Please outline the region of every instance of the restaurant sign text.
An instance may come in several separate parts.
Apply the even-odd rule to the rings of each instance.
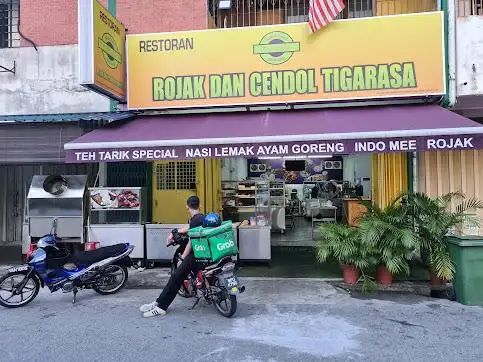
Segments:
[[[347,21],[336,21],[321,32],[311,36],[306,23],[270,26],[169,33],[131,35],[127,36],[128,72],[128,108],[133,109],[149,109],[207,107],[237,105],[332,101],[437,95],[445,94],[445,81],[443,27],[443,12],[433,12],[398,16],[365,18]]]
[[[208,158],[245,157],[245,158],[297,156],[323,156],[337,154],[385,153],[390,152],[410,152],[483,149],[483,135],[469,135],[467,136],[450,136],[428,137],[347,140],[314,142],[265,143],[261,144],[181,146],[167,147],[143,147],[121,148],[110,148],[91,150],[80,150],[70,149],[66,150],[66,161],[72,163],[97,162],[138,161],[181,160]]]
[[[123,24],[115,17],[97,0],[78,0],[78,23],[79,45],[79,80],[80,84],[91,90],[120,101],[125,101],[126,97],[126,81],[125,36],[126,32]]]

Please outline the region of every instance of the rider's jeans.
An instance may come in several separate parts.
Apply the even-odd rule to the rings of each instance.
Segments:
[[[182,286],[184,281],[192,270],[196,272],[198,267],[193,254],[190,254],[176,269],[171,276],[166,285],[163,289],[160,295],[156,301],[158,303],[158,307],[166,311],[167,309],[174,299]]]

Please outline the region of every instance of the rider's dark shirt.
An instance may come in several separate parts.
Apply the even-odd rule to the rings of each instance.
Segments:
[[[189,221],[189,227],[190,229],[198,227],[203,225],[204,215],[201,213],[197,213],[199,214],[195,214]]]
[[[201,213],[198,213],[191,217],[191,218],[189,221],[189,229],[192,229],[203,225],[204,217],[205,216]],[[193,249],[192,251],[191,249],[190,256],[193,256],[194,254]]]

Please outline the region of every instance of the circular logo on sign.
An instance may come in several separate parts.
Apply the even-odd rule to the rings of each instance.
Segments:
[[[300,42],[295,42],[289,34],[280,31],[276,31],[267,34],[261,39],[260,43],[254,46],[254,54],[258,54],[267,64],[278,65],[287,62],[292,56],[294,52],[300,52]]]
[[[102,53],[102,55],[107,65],[112,69],[116,69],[122,62],[122,58],[120,52],[119,54],[119,49],[113,37],[108,33],[104,33],[100,39],[99,37],[99,47]]]

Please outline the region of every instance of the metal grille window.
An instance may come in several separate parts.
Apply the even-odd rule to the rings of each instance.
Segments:
[[[230,0],[208,0],[209,21],[217,28],[227,28],[308,22],[308,13],[310,0]],[[437,0],[344,0],[345,8],[337,18],[341,19],[360,18],[365,17],[402,14],[424,12],[437,10]],[[459,1],[472,1],[481,5],[483,0],[456,0]],[[222,2],[224,6],[219,6]]]
[[[192,190],[196,189],[196,161],[190,161],[188,162],[181,162],[177,164],[177,190]]]
[[[0,48],[5,48],[16,47],[20,46],[20,38],[18,30],[19,12],[19,0],[0,0]]]
[[[156,186],[157,190],[175,190],[176,180],[176,162],[170,162],[168,163],[156,164]]]
[[[405,14],[416,13],[429,12],[438,10],[438,2],[435,0],[375,0],[375,11],[378,16],[390,15]]]
[[[232,0],[230,9],[219,9],[219,0],[208,0],[208,6],[209,14],[217,28],[224,28],[254,26],[293,23],[308,22],[309,0]],[[346,9],[340,14],[339,18],[354,18],[372,16],[373,0],[346,0]]]
[[[373,0],[345,0],[346,7],[344,10],[339,16],[338,18],[358,18],[369,17],[373,16]]]
[[[460,17],[475,15],[483,16],[483,0],[457,0],[457,15]]]
[[[337,19],[371,17],[373,14],[373,0],[346,0],[345,2],[346,8],[338,15]],[[309,0],[280,0],[283,2],[286,9],[286,23],[293,23],[308,22],[309,16]]]
[[[192,190],[196,189],[196,161],[191,161],[189,162],[172,162],[157,164],[155,169],[156,175],[156,188],[159,190]]]

